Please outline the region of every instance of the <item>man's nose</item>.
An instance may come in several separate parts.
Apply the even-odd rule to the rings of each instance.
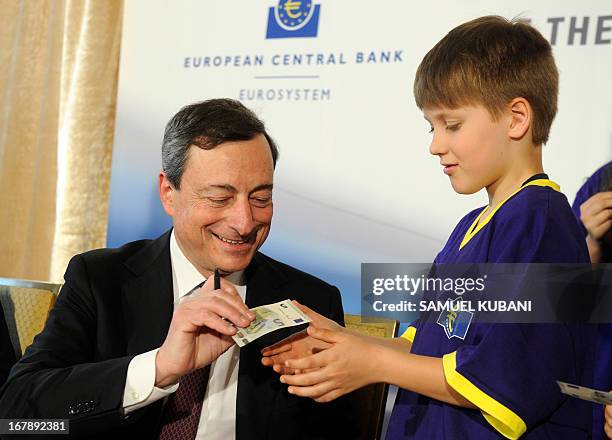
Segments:
[[[248,199],[237,198],[230,209],[228,220],[229,222],[229,226],[233,228],[237,233],[244,237],[252,232],[256,223],[253,218],[252,207]]]

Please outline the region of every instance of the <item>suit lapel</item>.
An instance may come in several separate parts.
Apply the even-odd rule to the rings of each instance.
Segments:
[[[157,239],[151,242],[125,262],[125,266],[127,273],[122,288],[124,307],[124,321],[127,337],[127,354],[139,354],[161,346],[167,334],[173,311],[173,288],[169,244],[170,230]]]
[[[272,264],[266,257],[259,253],[257,253],[246,271],[247,282],[246,305],[251,308],[279,301],[286,298],[279,298],[276,292],[276,288],[287,282],[287,278],[285,274]]]

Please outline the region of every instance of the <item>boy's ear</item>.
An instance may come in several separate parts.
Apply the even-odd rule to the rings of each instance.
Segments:
[[[521,97],[512,99],[508,106],[511,118],[509,130],[509,136],[513,139],[517,140],[523,138],[528,132],[531,126],[533,113],[532,114],[532,109],[528,101]]]

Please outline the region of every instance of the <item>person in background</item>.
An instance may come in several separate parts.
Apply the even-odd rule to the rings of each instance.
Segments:
[[[589,177],[577,192],[572,208],[576,216],[580,221],[583,229],[592,263],[612,263],[612,162],[608,162]],[[595,389],[612,389],[612,324],[600,324],[598,330],[594,384]],[[608,438],[612,438],[612,405],[606,405],[605,410],[600,406],[595,406],[594,411],[594,439],[602,438],[601,424],[604,419],[604,431]]]
[[[612,262],[612,161],[597,170],[581,187],[576,195],[572,208],[576,216],[581,222],[588,246],[590,257],[592,263],[607,263]]]

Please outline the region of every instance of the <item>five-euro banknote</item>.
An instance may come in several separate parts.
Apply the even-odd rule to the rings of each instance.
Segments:
[[[250,310],[257,316],[248,328],[237,328],[237,333],[232,337],[238,346],[242,347],[264,335],[282,328],[292,327],[310,322],[310,319],[289,300],[285,300],[277,303],[256,307]]]

